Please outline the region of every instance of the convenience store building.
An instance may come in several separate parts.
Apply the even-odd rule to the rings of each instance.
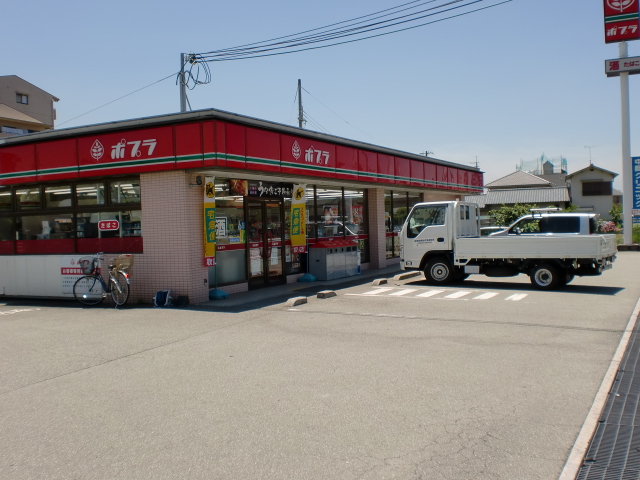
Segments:
[[[358,246],[362,268],[379,269],[400,261],[397,234],[411,206],[421,201],[448,200],[482,192],[483,176],[476,168],[212,109],[44,132],[0,140],[0,295],[70,297],[73,281],[78,277],[77,258],[104,251],[108,260],[120,253],[135,253],[131,299],[149,302],[156,291],[170,289],[173,295],[187,295],[191,303],[206,301],[215,284],[230,294],[295,281],[308,270],[304,249],[291,245],[291,199],[294,188],[304,187],[307,243],[311,247],[319,241],[353,240]],[[203,200],[209,181],[215,186],[215,267],[204,262],[205,226]]]

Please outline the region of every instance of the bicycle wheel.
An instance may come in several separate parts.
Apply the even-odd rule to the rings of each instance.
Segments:
[[[96,305],[102,302],[106,296],[106,293],[97,275],[88,275],[80,278],[74,283],[73,292],[74,296],[77,301],[85,305]]]
[[[129,286],[128,282],[126,278],[122,272],[118,272],[110,278],[110,291],[113,299],[116,305],[120,306],[124,305],[127,301],[129,296]]]

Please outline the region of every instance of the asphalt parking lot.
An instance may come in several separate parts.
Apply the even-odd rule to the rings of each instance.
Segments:
[[[72,303],[0,301],[0,478],[16,479],[211,478],[312,479],[547,479],[559,477],[591,412],[640,296],[640,254],[622,251],[614,269],[598,277],[576,279],[562,292],[533,291],[526,277],[497,281],[479,276],[459,285],[436,290],[417,277],[374,287],[370,282],[336,288],[337,296],[323,300],[309,294],[308,303],[294,307],[278,302],[233,310],[127,308],[122,310],[81,308]],[[301,286],[293,294],[302,296],[312,286]]]

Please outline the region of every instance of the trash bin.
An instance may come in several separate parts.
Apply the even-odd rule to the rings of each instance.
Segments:
[[[312,275],[316,276],[318,280],[331,280],[359,274],[358,273],[359,265],[359,256],[358,247],[356,243],[350,240],[322,240],[310,246],[309,251],[309,268]]]

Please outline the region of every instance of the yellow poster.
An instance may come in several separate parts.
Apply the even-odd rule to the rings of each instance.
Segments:
[[[216,216],[215,193],[215,177],[205,177],[204,188],[203,206],[204,214],[204,262],[205,266],[215,266],[216,242]]]
[[[306,185],[302,184],[303,185],[294,185],[293,190],[291,206],[291,219],[290,236],[292,251],[292,253],[305,253],[307,240],[306,229]]]

